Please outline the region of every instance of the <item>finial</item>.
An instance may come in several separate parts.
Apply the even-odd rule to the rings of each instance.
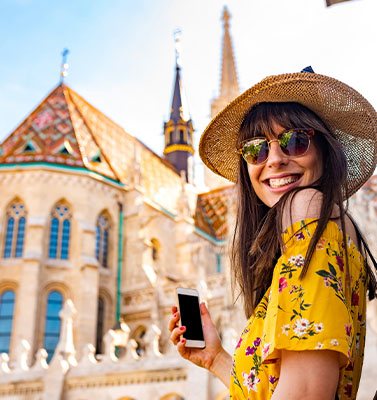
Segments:
[[[181,65],[181,58],[180,60],[181,52],[181,39],[182,33],[180,29],[179,28],[174,31],[175,49],[176,63],[177,67],[180,67]]]
[[[60,82],[62,83],[64,82],[64,78],[68,75],[67,69],[68,71],[69,66],[67,62],[67,55],[70,53],[68,49],[66,48],[64,48],[62,54],[61,52],[62,58],[61,70],[60,75]]]
[[[226,6],[224,6],[222,20],[224,23],[224,27],[227,28],[229,27],[229,21],[231,18],[231,16]]]

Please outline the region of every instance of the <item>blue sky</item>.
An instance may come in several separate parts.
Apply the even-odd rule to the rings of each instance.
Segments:
[[[4,139],[38,104],[58,83],[62,49],[69,48],[69,73],[66,83],[88,101],[160,154],[163,148],[162,126],[169,115],[175,62],[173,33],[176,28],[182,29],[182,73],[190,111],[196,131],[196,142],[209,120],[210,101],[217,93],[219,87],[222,25],[221,20],[222,8],[226,3],[232,16],[231,29],[240,85],[243,91],[267,75],[299,70],[311,64],[316,72],[335,77],[359,90],[377,108],[377,59],[376,55],[377,27],[376,21],[377,5],[375,0],[355,0],[326,8],[324,0],[189,0],[64,0],[0,0],[0,140]]]

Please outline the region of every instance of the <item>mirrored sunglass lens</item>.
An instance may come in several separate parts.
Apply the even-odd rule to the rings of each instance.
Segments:
[[[251,164],[257,164],[262,163],[267,160],[268,154],[268,143],[264,140],[260,140],[262,141],[249,142],[244,145],[242,149],[242,154],[245,161]]]
[[[286,155],[291,156],[297,156],[302,155],[308,150],[309,142],[309,138],[304,132],[300,131],[290,131],[283,134],[279,141],[281,149]]]

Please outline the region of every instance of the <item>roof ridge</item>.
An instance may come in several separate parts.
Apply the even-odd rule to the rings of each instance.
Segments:
[[[87,105],[90,108],[94,111],[102,116],[109,122],[113,125],[117,126],[119,129],[123,130],[125,134],[129,136],[133,138],[135,137],[133,136],[126,131],[123,127],[114,121],[108,116],[103,112],[101,111],[86,100],[74,90],[66,85],[65,86],[69,92],[71,92]]]
[[[93,140],[100,150],[100,151],[109,167],[114,174],[117,179],[121,182],[121,180],[118,174],[114,169],[98,141],[93,132],[85,117],[78,106],[72,98],[69,92],[71,89],[66,86],[63,90],[63,92],[67,100],[67,96],[69,97],[69,101],[73,104],[78,112],[85,123],[87,128],[90,133]],[[89,103],[87,103],[83,98],[83,101],[89,105]],[[80,151],[81,153],[81,146],[79,146]],[[66,88],[69,90],[65,91],[64,89]],[[88,160],[88,158],[85,153],[85,156]],[[78,95],[80,98],[82,97]],[[84,158],[83,156],[83,160],[84,162]]]

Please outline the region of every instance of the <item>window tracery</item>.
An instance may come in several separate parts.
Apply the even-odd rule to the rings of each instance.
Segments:
[[[108,259],[109,239],[109,235],[111,226],[110,219],[105,212],[98,216],[96,227],[96,248],[95,252],[96,258],[103,267],[108,267]]]
[[[58,203],[53,210],[51,214],[50,233],[49,258],[56,259],[68,259],[69,257],[70,229],[71,231],[71,215],[69,207],[63,203]]]
[[[4,247],[3,258],[19,258],[23,256],[23,251],[24,241],[26,222],[26,211],[23,203],[19,201],[15,201],[10,204],[7,210],[6,215],[7,220],[6,225],[6,230]]]

